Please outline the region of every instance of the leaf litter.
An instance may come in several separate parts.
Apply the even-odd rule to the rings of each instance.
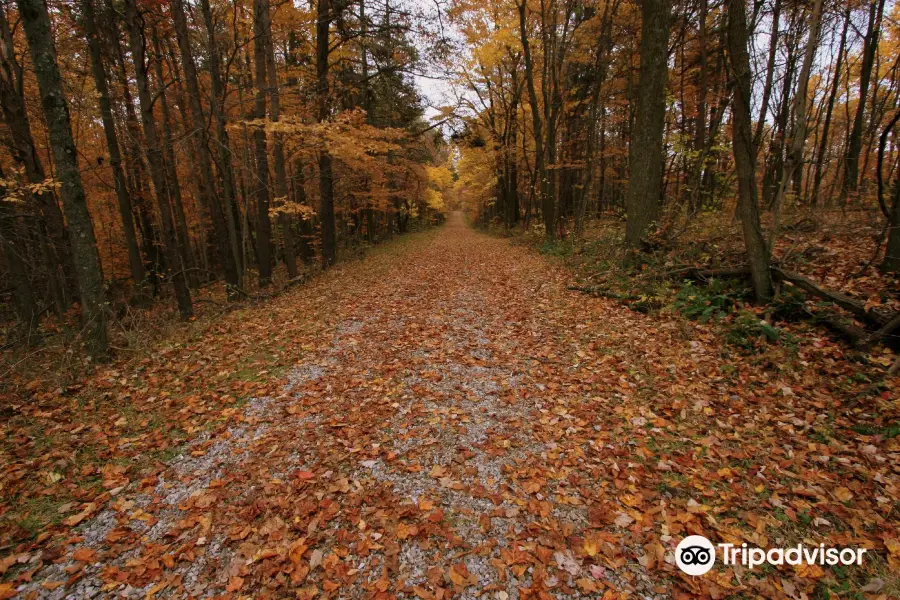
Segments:
[[[170,460],[120,484],[123,489],[76,506],[63,535],[16,547],[4,594],[30,598],[138,597],[301,598],[553,598],[806,597],[831,585],[887,598],[898,590],[898,437],[883,432],[898,412],[892,385],[864,399],[834,358],[834,347],[813,343],[797,351],[804,368],[780,368],[725,353],[712,330],[631,312],[617,304],[564,291],[568,273],[526,250],[471,231],[458,216],[442,229],[350,265],[279,301],[271,311],[286,323],[315,314],[318,326],[283,326],[283,357],[295,364],[285,373],[249,387],[263,391],[202,430]],[[704,578],[689,578],[674,568],[673,547],[687,534],[767,547],[799,542],[865,546],[873,560],[840,576],[818,567],[778,567],[766,573],[721,565]],[[269,334],[262,323],[249,323],[258,343]],[[272,368],[261,359],[254,369]]]

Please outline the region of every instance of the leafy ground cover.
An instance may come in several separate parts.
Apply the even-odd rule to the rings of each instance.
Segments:
[[[842,345],[813,327],[788,344],[768,344],[762,353],[732,344],[715,320],[690,320],[676,311],[634,312],[619,302],[568,291],[572,272],[527,248],[473,232],[456,216],[441,230],[407,238],[271,300],[266,310],[236,310],[165,343],[153,353],[104,368],[77,384],[55,389],[46,378],[14,381],[6,393],[2,492],[4,597],[282,597],[556,598],[895,597],[900,591],[899,437],[896,380],[881,381],[882,365],[848,362]],[[867,547],[864,565],[842,569],[811,566],[748,569],[718,566],[703,578],[685,576],[673,565],[673,549],[682,536],[697,533],[719,542],[775,547],[799,543]]]

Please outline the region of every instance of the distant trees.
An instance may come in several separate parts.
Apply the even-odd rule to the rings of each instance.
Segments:
[[[453,0],[449,15],[471,48],[449,57],[446,64],[467,92],[461,96],[465,127],[458,137],[461,154],[458,193],[478,221],[529,226],[538,218],[548,242],[566,234],[581,235],[591,217],[605,213],[624,215],[624,246],[653,251],[702,212],[723,211],[740,219],[760,301],[773,294],[767,267],[785,209],[876,208],[874,189],[877,141],[900,102],[900,30],[882,0],[837,6],[816,0],[711,3],[704,0],[657,2],[653,0],[594,0],[573,4],[565,1],[505,0],[486,5],[475,0]],[[900,168],[900,147],[891,133],[885,148],[884,171],[891,178]],[[514,149],[502,135],[516,131]],[[896,179],[885,184],[891,194]],[[513,210],[510,197],[521,199]],[[493,171],[484,164],[503,165]],[[655,223],[657,235],[647,236]]]
[[[6,289],[12,314],[0,313],[0,319],[16,318],[33,344],[40,341],[41,319],[49,307],[64,324],[78,306],[85,340],[93,355],[103,357],[108,348],[106,323],[125,301],[144,305],[153,294],[166,296],[169,285],[181,318],[194,315],[193,289],[223,278],[229,300],[248,295],[247,272],[256,269],[260,287],[277,278],[293,281],[299,274],[298,254],[308,265],[318,252],[324,267],[335,263],[340,248],[376,241],[406,229],[412,220],[430,221],[443,206],[429,173],[435,164],[449,160],[443,140],[421,120],[422,109],[408,73],[419,59],[409,38],[411,15],[386,1],[357,11],[325,0],[311,7],[257,0],[221,4],[203,0],[79,0],[75,3],[37,0],[0,1],[0,103],[3,125],[0,145],[0,290]],[[248,104],[241,82],[252,82],[253,102]],[[314,36],[307,35],[309,23],[316,23]]]
[[[466,44],[432,31],[428,61],[441,62],[461,91],[455,105],[441,108],[442,118],[461,121],[454,150],[426,122],[411,74],[419,71],[423,47],[411,39],[423,16],[392,0],[318,1],[314,4],[245,0],[223,3],[206,0],[3,0],[0,7],[0,290],[28,342],[39,342],[41,318],[81,319],[85,340],[97,355],[105,353],[105,323],[125,300],[141,305],[153,296],[172,297],[182,318],[192,317],[196,288],[221,280],[231,301],[246,296],[251,285],[296,278],[302,268],[334,265],[342,249],[383,239],[433,217],[451,194],[481,221],[540,228],[549,241],[583,233],[598,214],[622,214],[625,246],[651,251],[702,212],[719,211],[739,218],[758,297],[762,302],[773,293],[768,267],[784,209],[872,208],[885,204],[872,218],[885,226],[888,254],[877,264],[898,271],[900,152],[892,119],[900,109],[900,29],[885,0],[837,6],[817,0],[712,3],[705,0],[544,0],[451,0],[445,13]]]
[[[171,271],[168,277],[172,280],[179,312],[184,320],[193,316],[192,302],[186,274],[187,265],[183,261],[187,250],[184,246],[184,240],[179,238],[173,216],[170,173],[166,172],[162,143],[158,134],[156,119],[153,111],[154,95],[151,89],[146,58],[146,41],[144,35],[144,20],[136,5],[137,0],[124,0],[125,19],[135,71],[141,119],[146,146],[146,156],[158,207],[165,253],[165,260]]]

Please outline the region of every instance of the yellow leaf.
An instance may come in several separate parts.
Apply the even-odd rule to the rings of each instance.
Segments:
[[[847,502],[853,498],[853,494],[848,488],[844,487],[838,487],[835,491],[835,496],[842,502]]]

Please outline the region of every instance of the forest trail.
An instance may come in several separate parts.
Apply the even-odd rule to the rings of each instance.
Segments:
[[[111,576],[163,562],[160,580],[123,592],[139,598],[158,585],[159,595],[210,595],[227,591],[258,597],[267,588],[275,596],[300,588],[357,596],[380,592],[432,594],[503,592],[516,599],[524,587],[567,596],[580,586],[649,589],[636,561],[617,570],[586,564],[584,550],[569,543],[606,516],[608,497],[603,480],[596,441],[619,422],[609,406],[590,399],[594,378],[579,356],[597,334],[571,300],[584,305],[584,296],[564,292],[565,275],[551,268],[536,254],[471,230],[457,212],[443,228],[416,241],[387,277],[356,281],[359,292],[336,308],[340,314],[329,336],[291,372],[283,397],[251,400],[245,424],[199,444],[174,461],[152,492],[101,514],[85,527],[83,547],[95,547],[102,557],[75,586],[41,591],[41,598],[114,594]],[[124,553],[105,538],[122,526],[138,529],[144,539]],[[65,580],[64,563],[40,573],[35,582]],[[624,548],[617,544],[606,551],[620,557]],[[604,317],[605,337],[616,338]],[[603,354],[615,351],[604,341]],[[172,560],[188,553],[191,561]]]
[[[722,377],[708,338],[663,321],[566,290],[567,274],[530,250],[472,231],[456,213],[445,226],[390,250],[389,269],[372,267],[377,257],[350,264],[339,278],[313,282],[305,292],[331,306],[331,321],[289,373],[282,393],[250,401],[230,426],[193,442],[160,476],[123,495],[83,525],[60,561],[38,572],[22,597],[292,597],[551,598],[585,596],[671,598],[673,578],[686,590],[738,589],[729,575],[689,579],[671,565],[672,550],[687,529],[700,532],[716,523],[732,534],[739,525],[705,517],[725,507],[758,524],[759,501],[721,471],[732,464],[733,480],[756,473],[754,486],[767,484],[754,461],[766,461],[767,453],[748,448],[754,442],[778,449],[769,430],[756,441],[740,442],[740,431],[754,422],[724,402],[742,383]],[[787,410],[797,396],[780,401]]]

